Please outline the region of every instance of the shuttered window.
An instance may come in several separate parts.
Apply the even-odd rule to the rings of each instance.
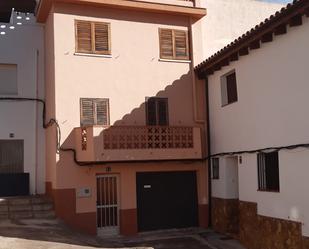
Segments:
[[[188,32],[183,30],[161,29],[159,29],[160,45],[160,58],[165,59],[186,60],[190,59],[189,58],[189,49]]]
[[[0,174],[7,173],[23,173],[24,171],[24,141],[22,140],[0,140]]]
[[[236,72],[234,70],[222,76],[221,77],[221,90],[222,106],[226,106],[227,105],[238,101],[237,84],[236,76]]]
[[[238,98],[237,93],[236,75],[236,73],[234,72],[226,76],[227,91],[228,103],[232,103],[237,101]]]
[[[219,158],[212,158],[212,179],[219,179]]]
[[[169,121],[168,120],[168,99],[166,98],[156,98],[152,97],[147,100],[146,105],[146,120],[147,125],[157,125],[164,126],[168,125]]]
[[[109,100],[107,99],[98,99],[86,98],[82,98],[80,101],[81,115],[81,126],[94,125],[109,125]]]
[[[99,54],[104,54],[108,55],[111,54],[111,46],[110,23],[83,21],[77,20],[75,21],[76,37],[76,52],[80,53]]]

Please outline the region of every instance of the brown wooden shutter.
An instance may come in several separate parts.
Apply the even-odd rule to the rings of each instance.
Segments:
[[[175,51],[175,58],[178,59],[189,59],[189,55],[188,40],[188,32],[186,31],[174,30]]]
[[[237,90],[236,73],[234,72],[226,76],[227,92],[228,103],[232,103],[237,101],[238,99]]]
[[[146,113],[147,121],[147,125],[157,125],[157,117],[156,102],[155,98],[149,98],[146,103]]]
[[[110,54],[110,24],[106,23],[101,23],[95,22],[97,23],[93,23],[94,27],[94,41],[95,39],[94,45],[94,49],[95,53],[106,54]]]
[[[94,104],[92,99],[84,98],[85,99],[81,99],[81,126],[89,125],[93,125],[95,124],[94,117]]]
[[[0,174],[3,173],[24,173],[24,141],[22,140],[0,140]]]
[[[147,125],[159,125],[164,126],[168,125],[168,99],[166,98],[160,98],[152,97],[147,100],[146,105],[146,109]]]
[[[173,30],[167,29],[159,29],[160,45],[160,58],[171,59],[175,58],[174,57],[173,34]]]
[[[91,22],[85,21],[77,21],[75,22],[76,28],[76,52],[87,53],[91,53],[92,51],[92,41],[91,26]]]
[[[184,30],[161,29],[160,30],[159,28],[160,46],[160,58],[164,59],[187,60],[189,59],[189,47],[188,32]]]
[[[266,185],[266,189],[269,190],[274,191],[278,191],[280,190],[279,185],[279,161],[278,152],[274,152],[270,153],[265,153],[265,167]]]
[[[168,104],[167,99],[161,98],[163,99],[159,98],[157,100],[158,118],[158,125],[160,125],[164,126],[168,125]]]
[[[108,99],[97,99],[95,100],[96,110],[96,124],[99,125],[109,125],[109,103]]]

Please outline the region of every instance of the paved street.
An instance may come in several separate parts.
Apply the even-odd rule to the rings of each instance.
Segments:
[[[150,248],[157,249],[244,249],[235,241],[225,236],[217,234],[209,230],[192,229],[182,230],[173,230],[158,232],[143,233],[133,238],[125,238],[121,237],[113,238],[100,238],[92,236],[88,236],[82,235],[68,228],[61,222],[57,220],[21,220],[17,221],[0,221],[0,249],[79,249],[102,248],[119,248],[146,249]]]

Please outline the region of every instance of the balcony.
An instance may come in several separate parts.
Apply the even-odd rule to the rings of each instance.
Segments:
[[[194,7],[194,0],[138,0],[136,1],[146,2],[155,3],[164,4],[177,5],[189,7]]]
[[[143,160],[166,160],[189,159],[198,159],[202,157],[201,138],[200,128],[196,127],[174,127],[170,126],[166,127],[154,126],[112,126],[108,128],[97,127],[77,128],[74,129],[75,143],[75,149],[77,153],[77,160],[82,161],[128,161],[132,160],[136,161]]]

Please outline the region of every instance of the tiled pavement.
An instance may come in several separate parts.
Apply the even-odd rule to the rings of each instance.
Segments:
[[[130,238],[119,237],[105,238],[101,238],[83,235],[72,230],[67,227],[60,221],[54,219],[40,220],[30,219],[32,220],[18,220],[12,221],[4,220],[0,221],[0,249],[77,249],[106,248],[124,249],[126,248],[135,249],[188,249],[244,249],[237,241],[222,235],[217,234],[209,230],[194,229],[174,230],[162,231],[156,232],[142,233],[137,236]]]

